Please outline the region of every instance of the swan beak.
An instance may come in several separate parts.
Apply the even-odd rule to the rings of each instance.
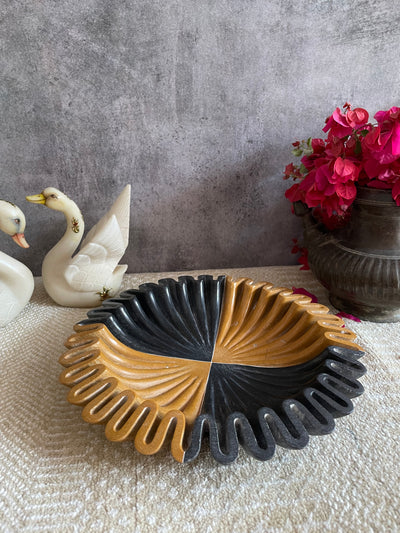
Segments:
[[[36,195],[26,196],[26,200],[32,203],[40,204],[44,204],[46,203],[46,199],[44,195],[42,194],[38,194]]]
[[[18,233],[14,235],[13,234],[12,238],[17,244],[23,248],[29,248],[29,245],[25,239],[25,237],[23,233]]]

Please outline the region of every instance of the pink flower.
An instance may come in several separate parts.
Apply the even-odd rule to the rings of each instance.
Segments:
[[[308,251],[306,248],[302,248],[300,257],[298,259],[299,264],[301,264],[300,270],[310,270],[310,267],[308,261]]]
[[[367,111],[365,109],[361,108],[357,108],[353,110],[348,110],[347,114],[346,115],[347,121],[350,126],[354,128],[359,128],[364,125],[368,122],[369,115]]]
[[[325,164],[321,166],[316,170],[315,179],[315,183],[318,190],[324,192],[324,195],[330,195],[335,192],[335,188],[334,183],[333,185],[331,181],[332,175],[332,171],[330,168],[329,164]]]
[[[354,182],[357,178],[359,173],[359,169],[352,161],[338,157],[334,164],[334,172],[330,177],[329,181],[334,184],[341,183],[345,183],[350,180]]]
[[[334,193],[334,187],[329,183],[324,174],[325,171],[329,172],[325,167],[321,167],[321,169],[313,170],[309,173],[300,185],[300,189],[304,192],[304,202],[310,207],[316,207],[323,202],[328,194]],[[318,173],[318,178],[315,177]]]
[[[299,294],[304,295],[311,298],[311,302],[314,303],[318,303],[318,301],[317,297],[313,294],[309,292],[305,289],[304,288],[300,288],[292,287],[292,290],[293,294]]]
[[[395,160],[400,154],[400,153],[393,153],[391,139],[391,131],[382,131],[381,127],[378,125],[365,136],[363,146],[366,152],[369,152],[370,156],[382,164],[389,164]]]
[[[304,196],[301,190],[299,190],[299,184],[295,182],[289,189],[285,191],[285,197],[292,203],[296,202],[297,201],[301,201],[305,198],[302,197]]]
[[[314,138],[316,139],[312,139],[311,144],[312,150],[313,148],[313,153],[318,154],[320,154],[324,152],[325,148],[325,144],[324,140],[319,138]]]
[[[335,315],[341,318],[346,318],[352,320],[356,322],[360,322],[362,321],[358,318],[352,315],[345,312],[340,312]]]
[[[395,121],[399,119],[400,117],[400,108],[398,107],[393,107],[386,111],[378,111],[374,116],[374,117],[379,124],[381,124],[387,121]]]
[[[397,159],[400,155],[400,108],[394,107],[387,111],[380,111],[374,116],[379,124],[367,134],[364,139],[363,145],[366,150],[371,156],[382,164],[389,164]]]
[[[294,238],[292,240],[293,244],[291,252],[292,254],[296,254],[300,252],[300,247],[298,243],[298,239]]]
[[[293,175],[295,168],[294,164],[293,163],[289,163],[291,164],[286,165],[284,173],[284,179],[287,179]]]
[[[313,153],[312,155],[308,155],[304,156],[301,158],[301,162],[308,171],[312,170],[314,168],[315,164],[315,155],[313,158]]]
[[[286,179],[293,178],[294,180],[303,178],[303,175],[300,170],[298,166],[297,168],[293,163],[289,163],[291,164],[286,165],[284,173],[283,179]]]
[[[364,162],[363,167],[368,177],[368,178],[372,179],[376,178],[380,175],[385,172],[388,167],[387,166],[382,164],[378,161],[375,159],[371,158],[367,158]]]
[[[326,147],[326,153],[328,157],[333,158],[339,157],[341,155],[345,152],[345,146],[343,140],[336,137],[330,137]]]
[[[337,183],[335,192],[341,199],[353,201],[356,197],[357,191],[356,187],[353,181],[349,181],[345,183]]]
[[[353,130],[352,126],[350,126],[347,120],[346,114],[342,113],[341,108],[336,108],[332,115],[327,119],[325,127],[323,129],[324,133],[329,131],[331,135],[341,138],[351,134]]]
[[[294,254],[300,253],[301,254],[299,258],[298,257],[298,262],[302,265],[300,269],[301,270],[310,270],[310,268],[308,262],[308,251],[305,247],[301,247],[298,243],[297,239],[292,239],[292,240],[294,244],[291,251]]]
[[[336,217],[340,218],[344,217],[346,213],[348,208],[351,204],[353,200],[348,199],[335,193],[333,195],[325,197],[321,204],[321,209],[324,209],[329,217]]]

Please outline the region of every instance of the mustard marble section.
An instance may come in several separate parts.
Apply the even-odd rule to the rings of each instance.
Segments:
[[[330,313],[328,307],[311,302],[311,298],[297,294],[286,288],[274,287],[269,283],[258,283],[246,278],[234,280],[227,276],[218,334],[213,359],[214,363],[238,364],[268,367],[285,367],[303,363],[315,357],[330,345],[334,345],[359,350],[359,346],[354,342],[356,335],[344,326],[342,319]]]
[[[71,403],[85,406],[82,414],[84,419],[92,423],[106,423],[106,436],[112,440],[134,439],[136,448],[142,453],[151,454],[159,450],[168,436],[172,433],[171,448],[174,457],[179,461],[183,460],[183,443],[186,429],[192,425],[201,408],[211,363],[186,359],[160,356],[139,352],[126,346],[116,339],[103,324],[91,324],[83,326],[75,326],[76,333],[70,337],[66,343],[68,350],[60,359],[60,363],[67,368],[60,375],[60,381],[71,388],[68,399]]]

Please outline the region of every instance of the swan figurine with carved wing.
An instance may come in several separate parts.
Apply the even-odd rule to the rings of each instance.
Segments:
[[[4,326],[17,316],[29,301],[33,291],[34,285],[34,280],[31,272],[25,265],[4,253],[0,251],[0,327]],[[26,223],[24,214],[17,206],[4,200],[0,200],[0,230],[11,236],[18,245],[24,248],[30,247],[25,240],[24,233]]]
[[[78,252],[76,251],[82,239],[84,230],[84,221],[79,208],[70,198],[56,188],[48,187],[41,194],[25,197],[30,202],[45,205],[51,209],[63,212],[67,221],[67,228],[65,234],[55,246],[45,256],[42,267],[43,282],[46,290],[52,299],[60,305],[71,307],[92,307],[99,306],[102,300],[117,295],[127,266],[118,264],[126,249],[129,237],[130,197],[131,187],[127,185],[108,212],[88,233],[82,243]]]

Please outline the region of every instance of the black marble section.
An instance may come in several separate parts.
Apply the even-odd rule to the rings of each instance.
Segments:
[[[183,358],[202,361],[211,361],[218,330],[225,280],[225,276],[221,276],[214,280],[212,276],[204,275],[196,279],[186,275],[175,279],[163,279],[156,283],[146,283],[135,289],[125,291],[119,297],[106,300],[102,306],[88,312],[88,318],[79,324],[104,323],[112,334],[124,344],[136,350],[157,355]]]
[[[350,399],[363,393],[363,387],[356,379],[365,373],[365,367],[356,360],[362,356],[363,352],[332,346],[309,362],[291,367],[270,369],[260,367],[240,365],[213,364],[211,369],[201,414],[196,420],[192,432],[190,445],[185,455],[185,462],[193,460],[199,453],[203,436],[208,434],[211,452],[216,460],[222,463],[228,463],[236,459],[240,443],[248,453],[261,460],[269,459],[273,455],[276,444],[290,448],[302,448],[308,443],[309,435],[330,433],[334,428],[334,418],[348,414],[354,409]]]

